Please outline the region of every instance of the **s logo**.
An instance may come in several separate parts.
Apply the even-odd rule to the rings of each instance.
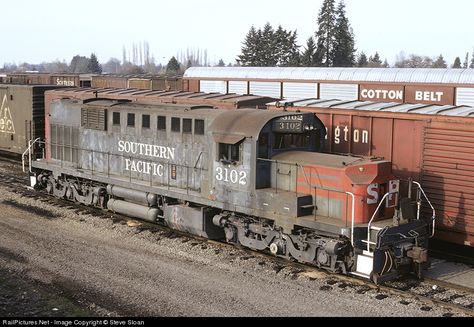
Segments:
[[[379,192],[378,194],[379,188],[379,184],[372,184],[368,186],[367,191],[368,195],[367,200],[367,204],[377,204],[379,200]]]

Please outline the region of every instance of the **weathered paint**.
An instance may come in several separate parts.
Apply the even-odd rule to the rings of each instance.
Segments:
[[[437,230],[436,237],[450,242],[474,246],[474,192],[470,191],[474,188],[474,148],[472,141],[474,137],[474,118],[437,115],[428,115],[362,110],[343,110],[335,108],[300,107],[290,107],[286,110],[298,110],[304,112],[314,112],[326,126],[328,133],[326,141],[326,151],[334,153],[348,153],[356,155],[366,155],[380,157],[392,162],[393,173],[399,178],[404,179],[411,178],[421,183],[437,210]],[[366,138],[355,137],[363,134],[368,131],[368,144]],[[275,111],[281,108],[270,106]]]

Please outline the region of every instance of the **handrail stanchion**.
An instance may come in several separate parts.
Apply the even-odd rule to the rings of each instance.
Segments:
[[[415,181],[412,181],[418,188],[421,192],[428,203],[432,210],[432,232],[431,239],[434,235],[435,229],[436,220],[435,222],[436,215],[436,212],[434,207],[421,186],[421,184]],[[419,220],[419,216],[420,208],[421,204],[419,204],[418,213],[418,217],[417,217]]]
[[[354,249],[354,237],[355,219],[355,196],[354,194],[350,192],[346,192],[346,194],[352,197],[352,210],[351,227],[351,244]]]
[[[30,140],[28,141],[29,145],[27,149],[23,152],[22,157],[22,166],[23,172],[27,172],[25,170],[25,162],[24,158],[28,151],[28,158],[29,168],[29,172],[32,172],[31,168],[32,160],[31,153],[31,149],[34,145],[35,144],[40,141],[40,138],[36,138],[34,141]]]

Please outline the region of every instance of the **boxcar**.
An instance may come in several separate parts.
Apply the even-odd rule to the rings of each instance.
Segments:
[[[273,110],[281,109],[314,112],[327,127],[326,152],[382,157],[392,162],[394,174],[400,178],[411,178],[422,183],[427,194],[436,208],[437,224],[438,229],[436,235],[437,239],[474,247],[474,142],[474,107],[464,106],[448,106],[350,101],[308,99],[303,101],[295,101],[282,106],[277,103],[268,107]]]
[[[0,84],[0,151],[6,154],[17,156],[21,155],[27,149],[29,140],[33,140],[37,138],[44,138],[44,114],[45,110],[44,95],[45,91],[57,88],[59,86],[44,86],[20,85]]]
[[[405,103],[417,103],[443,105],[467,105],[474,106],[474,69],[468,69],[372,68],[332,68],[310,67],[190,67],[183,76],[183,90],[198,92],[210,92],[250,94],[269,96],[284,99],[301,99],[308,98],[352,100]]]

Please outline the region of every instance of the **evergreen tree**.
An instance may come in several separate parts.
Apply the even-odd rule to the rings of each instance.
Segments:
[[[336,30],[335,32],[336,24],[335,0],[324,0],[323,4],[320,11],[318,18],[318,24],[319,28],[316,34],[317,44],[317,48],[316,53],[314,57],[314,62],[316,66],[323,66],[330,67],[333,62],[333,53],[335,38]]]
[[[473,51],[471,62],[469,66],[469,68],[474,68],[474,53]]]
[[[88,67],[90,62],[90,59],[84,56],[77,55],[72,58],[68,71],[71,73],[88,73],[89,71]]]
[[[223,60],[221,59],[220,59],[217,65],[219,67],[225,67],[225,64]]]
[[[457,68],[461,68],[461,61],[459,57],[456,57],[454,62],[452,66],[452,68],[456,69]]]
[[[346,16],[344,0],[340,0],[336,13],[335,34],[335,39],[333,51],[333,67],[353,67],[355,63],[355,48],[354,36],[348,20]]]
[[[259,53],[258,49],[259,45],[259,36],[256,28],[252,25],[244,40],[243,45],[241,49],[241,55],[239,55],[237,61],[240,65],[245,66],[258,66],[260,60],[258,58]]]
[[[464,69],[468,68],[469,54],[469,52],[467,52],[465,57],[465,61],[463,63],[463,67]]]
[[[166,68],[166,73],[169,74],[178,74],[180,71],[180,65],[176,58],[173,56],[169,61]]]
[[[263,29],[256,30],[253,25],[245,38],[241,51],[243,52],[238,56],[237,63],[243,66],[269,67],[280,66],[298,66],[300,61],[300,55],[297,43],[297,31],[287,31],[280,26],[275,32],[273,28],[267,21]]]
[[[366,54],[363,52],[361,52],[358,58],[357,65],[357,67],[367,67],[368,65],[368,60]]]
[[[284,37],[279,35],[283,33],[281,25],[276,33],[273,28],[268,21],[261,32],[261,38],[257,48],[261,55],[259,66],[264,67],[273,67],[277,65],[278,60],[277,39]]]
[[[440,55],[437,59],[437,60],[433,62],[432,67],[433,68],[447,68],[447,64],[442,55],[441,53]]]
[[[382,62],[378,53],[377,51],[373,57],[371,56],[369,57],[368,66],[369,67],[375,68],[379,68],[382,67]]]
[[[385,59],[382,65],[383,68],[389,68],[390,66],[387,60],[388,59]]]
[[[301,56],[301,64],[305,67],[309,67],[313,66],[313,58],[315,54],[316,49],[316,45],[312,36],[307,41],[306,49],[305,50]]]
[[[280,25],[277,30],[274,34],[274,40],[271,42],[274,42],[275,46],[274,54],[277,55],[271,60],[276,60],[276,65],[282,67],[291,67],[299,66],[301,58],[300,59],[299,47],[297,44],[297,31],[288,31],[284,30]]]
[[[98,61],[97,56],[93,53],[92,53],[89,61],[88,68],[87,68],[89,73],[93,73],[100,74],[102,73],[102,68]]]

